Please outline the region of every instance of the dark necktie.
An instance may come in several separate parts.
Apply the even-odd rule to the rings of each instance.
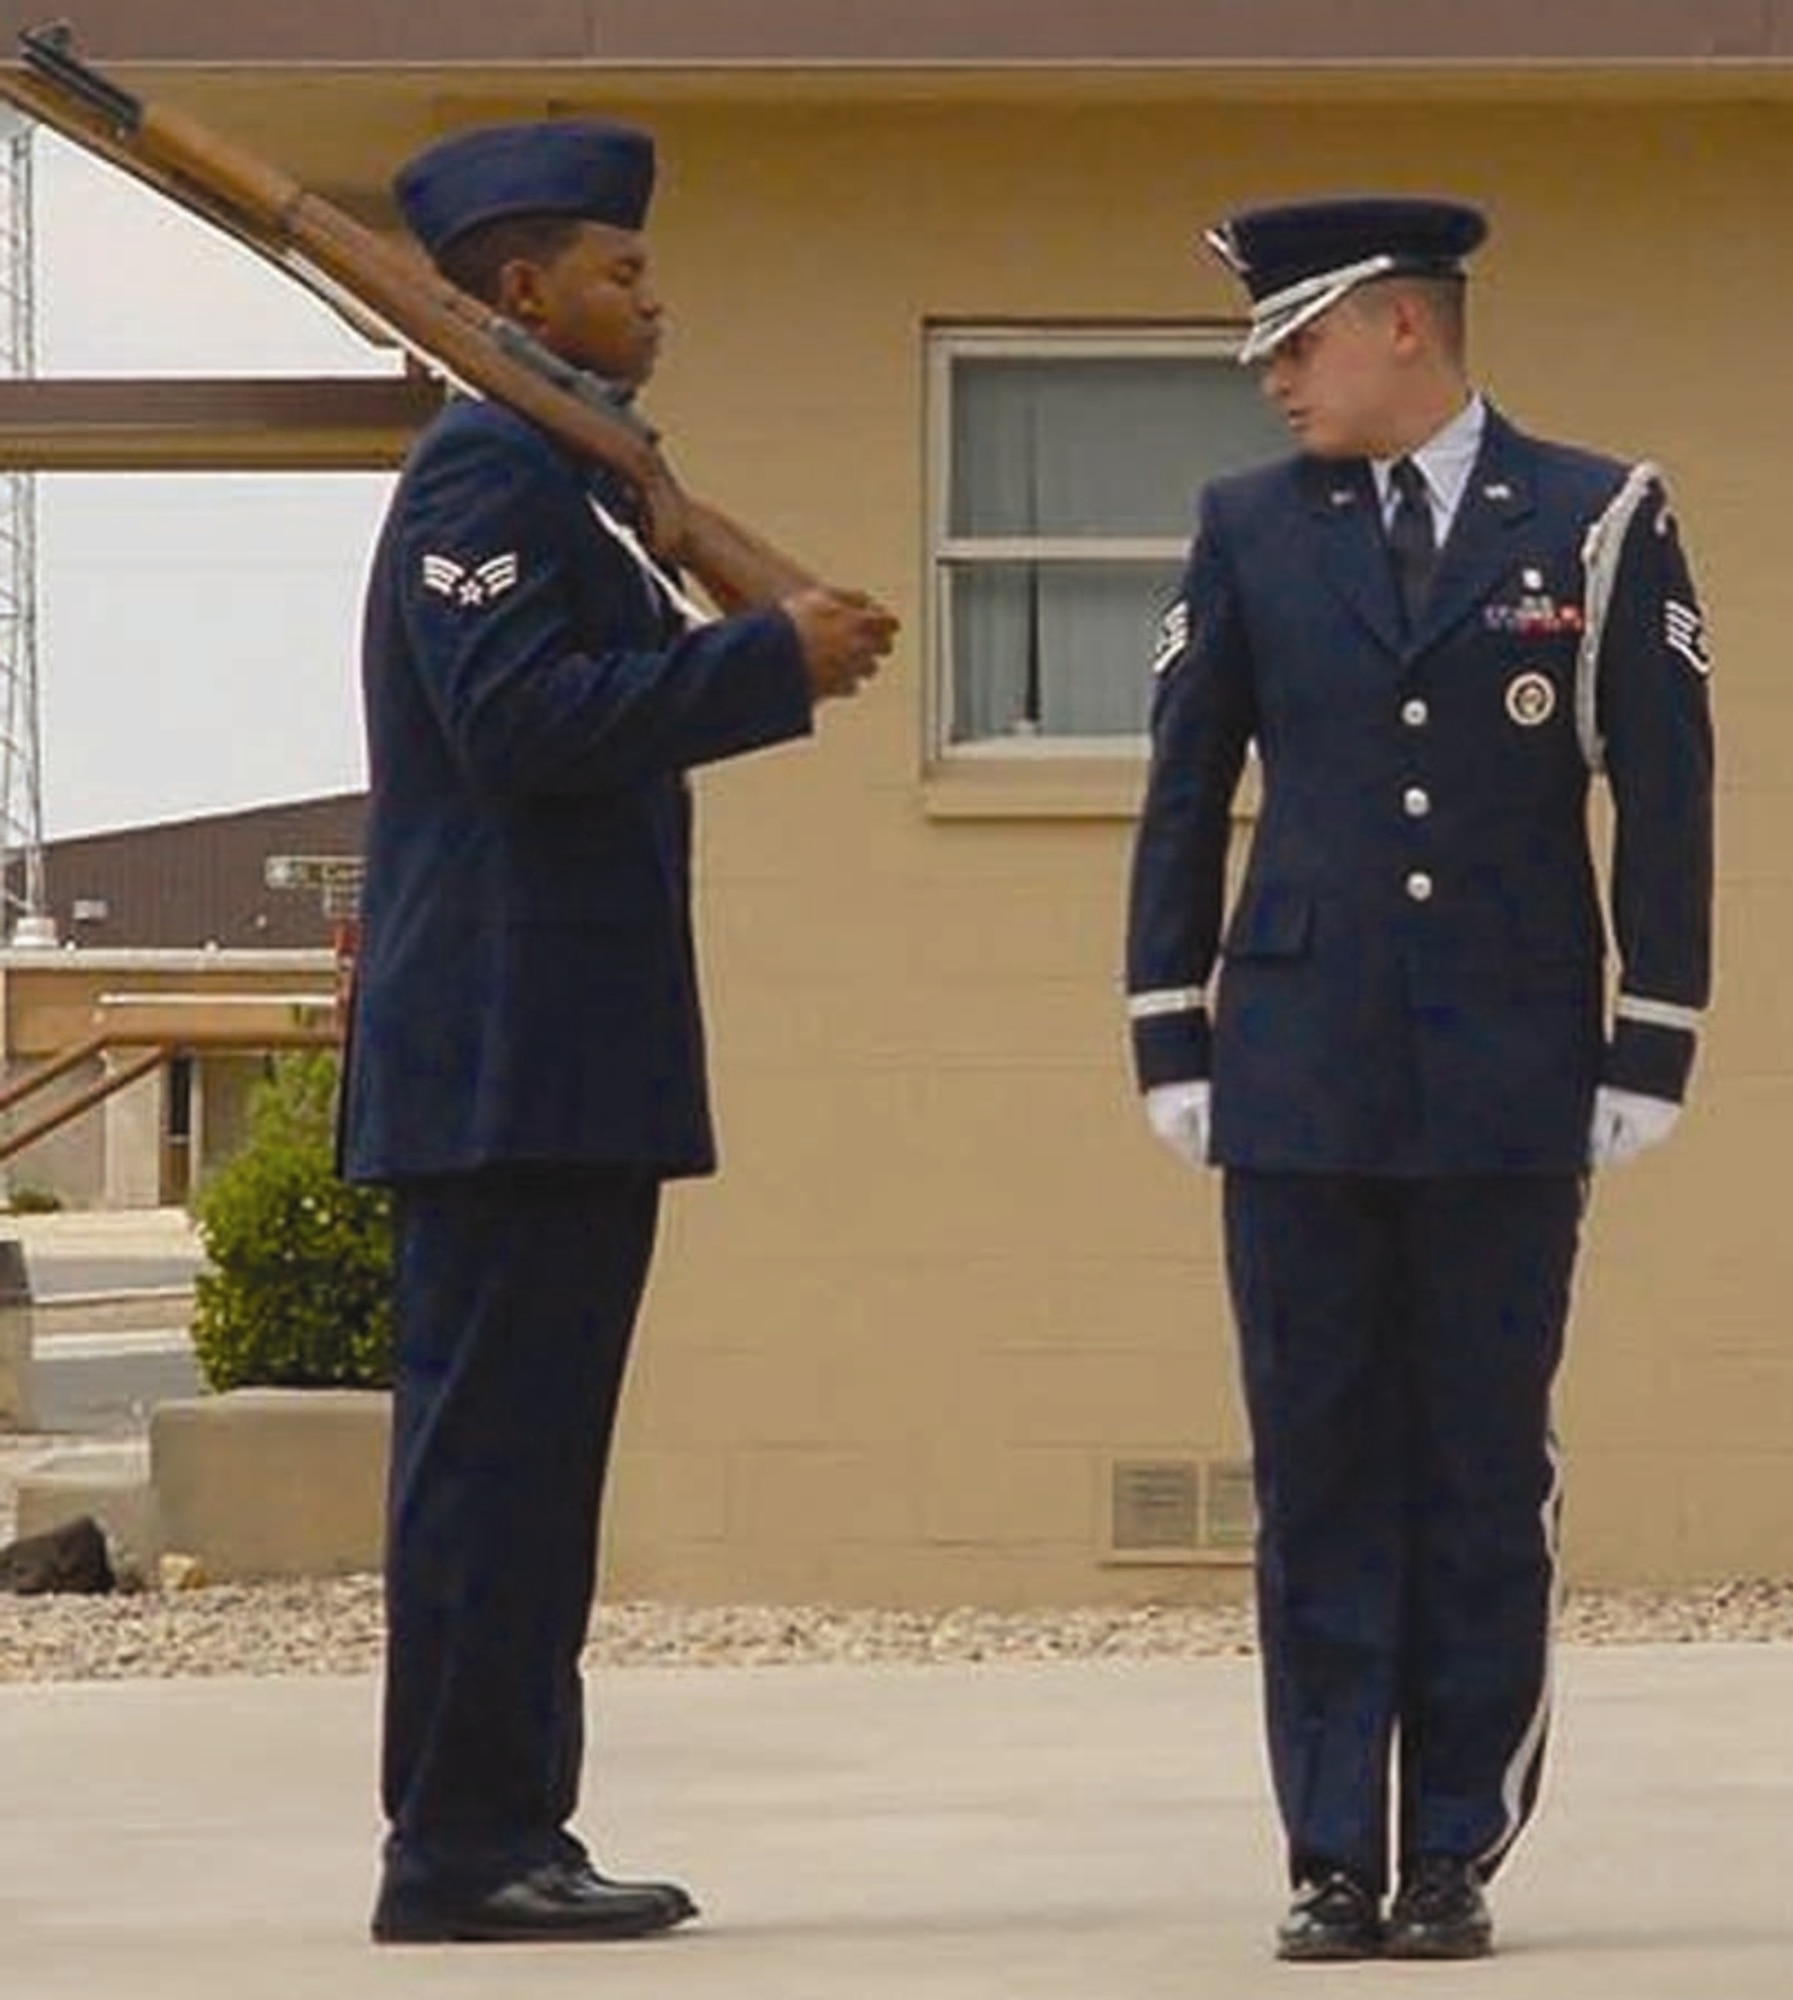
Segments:
[[[1397,500],[1388,528],[1388,542],[1409,633],[1417,628],[1437,559],[1432,511],[1423,474],[1411,458],[1401,458],[1391,467],[1390,478]]]

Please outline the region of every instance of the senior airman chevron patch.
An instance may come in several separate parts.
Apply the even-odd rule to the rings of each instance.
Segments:
[[[437,554],[426,554],[422,559],[422,580],[427,589],[464,608],[476,608],[486,605],[512,588],[520,578],[516,552],[507,552],[475,565],[463,565],[452,558]]]

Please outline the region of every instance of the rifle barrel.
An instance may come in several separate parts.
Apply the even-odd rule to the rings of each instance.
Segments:
[[[140,128],[143,112],[141,101],[102,76],[73,53],[73,30],[65,21],[20,32],[24,65],[90,104],[123,132],[134,133]]]

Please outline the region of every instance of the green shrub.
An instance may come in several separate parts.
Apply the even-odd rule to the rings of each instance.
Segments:
[[[18,1183],[11,1190],[7,1205],[11,1212],[18,1215],[53,1213],[63,1209],[63,1198],[50,1187],[32,1183]]]
[[[384,1192],[345,1185],[333,1170],[333,1134],[337,1063],[332,1053],[308,1051],[281,1056],[250,1100],[248,1141],[203,1185],[192,1206],[209,1265],[197,1278],[193,1343],[206,1384],[216,1391],[242,1386],[383,1387],[390,1384],[392,1332],[390,1219]]]

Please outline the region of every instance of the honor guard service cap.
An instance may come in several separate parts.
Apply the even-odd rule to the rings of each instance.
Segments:
[[[1237,214],[1205,233],[1205,242],[1244,283],[1252,301],[1251,323],[1238,359],[1244,363],[1260,360],[1291,334],[1326,311],[1359,284],[1390,276],[1461,277],[1462,260],[1485,239],[1488,224],[1479,210],[1453,201],[1399,197],[1361,197],[1256,208]]]
[[[569,119],[475,128],[438,141],[400,168],[393,182],[394,194],[408,227],[433,257],[471,228],[518,215],[557,215],[591,220],[634,232],[643,225],[653,189],[656,156],[649,133],[605,120]]]

